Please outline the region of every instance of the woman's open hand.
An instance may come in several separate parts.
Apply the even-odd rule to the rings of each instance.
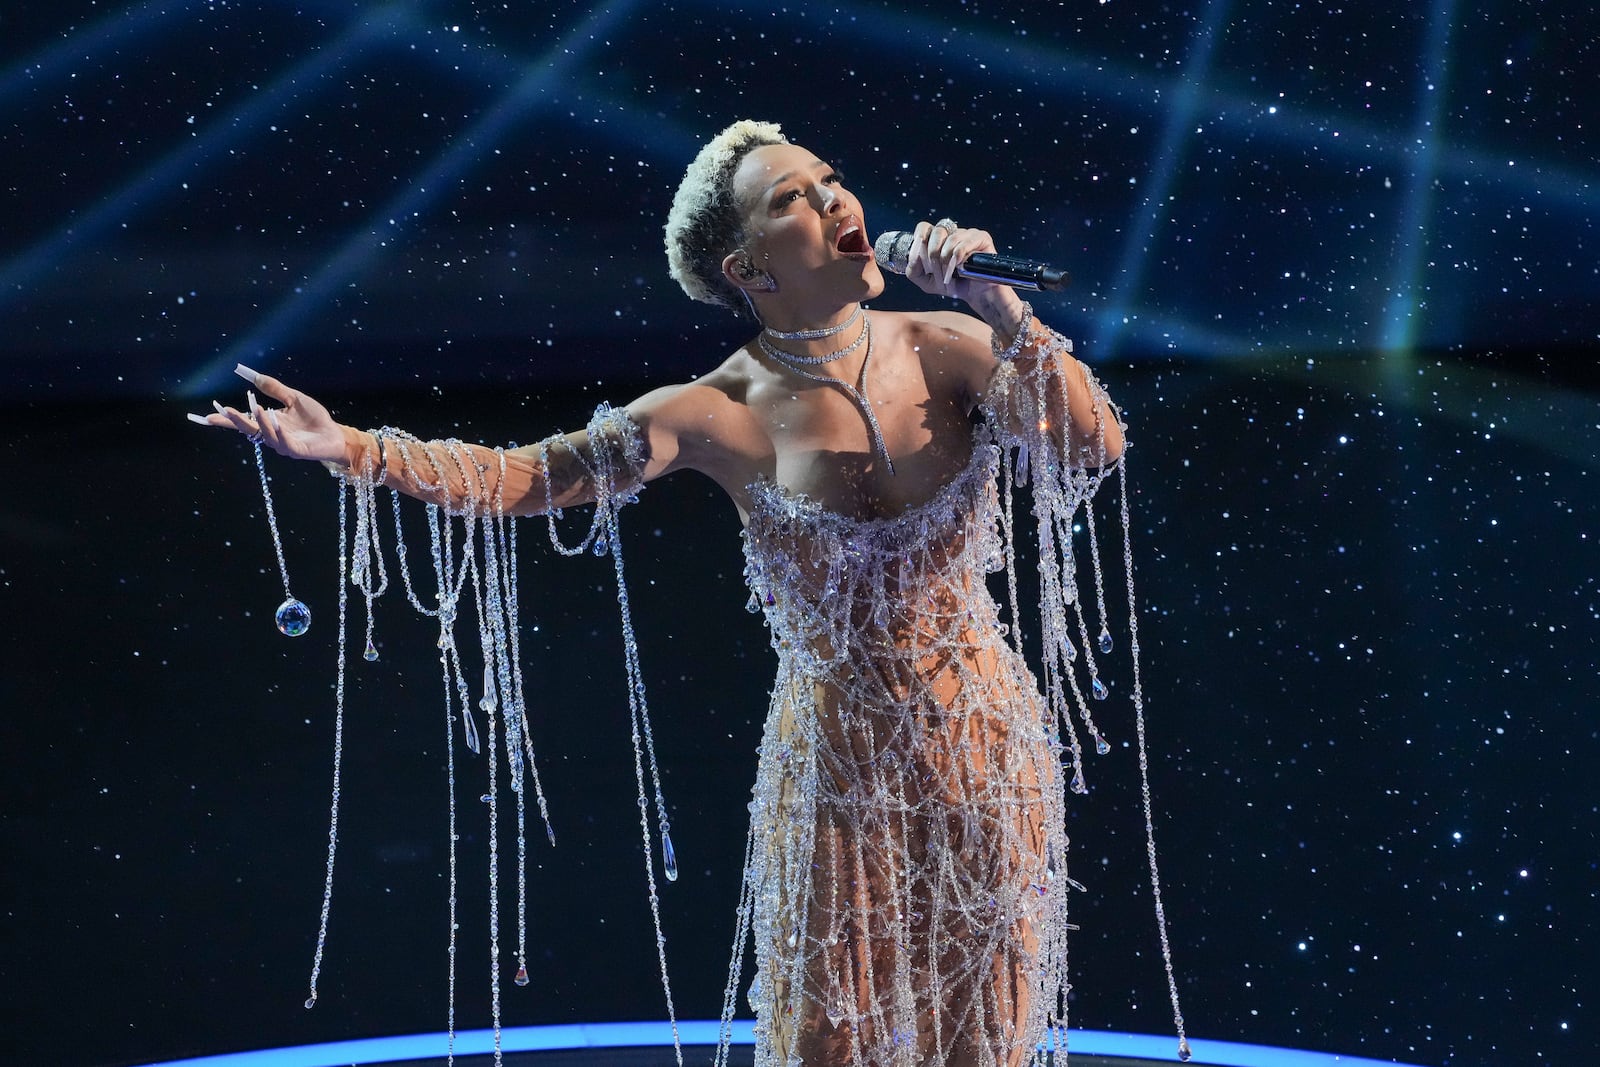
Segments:
[[[230,429],[262,442],[283,456],[303,460],[345,462],[346,446],[342,426],[334,420],[323,405],[310,396],[287,386],[275,378],[257,372],[240,364],[235,371],[254,387],[247,394],[249,411],[242,411],[213,402],[215,413],[205,416],[188,414],[189,420],[198,424]],[[283,406],[276,409],[261,408],[256,398],[255,389]]]

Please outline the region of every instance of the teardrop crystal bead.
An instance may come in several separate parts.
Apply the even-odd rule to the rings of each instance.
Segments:
[[[665,876],[668,881],[674,882],[678,880],[679,870],[674,848],[669,833],[663,833],[662,839],[663,864]]]

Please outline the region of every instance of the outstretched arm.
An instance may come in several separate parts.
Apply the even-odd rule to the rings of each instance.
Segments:
[[[423,441],[397,431],[367,432],[336,422],[320,402],[270,376],[239,367],[237,372],[253,385],[245,411],[216,404],[214,414],[188,417],[199,424],[228,428],[256,438],[283,456],[320,462],[459,513],[529,515],[593,501],[602,487],[611,492],[628,491],[668,470],[677,451],[669,425],[651,425],[654,393],[630,406],[627,414],[619,412],[590,424],[600,437],[592,440],[590,430],[558,435],[524,448],[504,450],[454,440]],[[283,406],[261,407],[254,389]]]

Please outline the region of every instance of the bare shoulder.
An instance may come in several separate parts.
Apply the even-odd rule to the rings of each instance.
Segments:
[[[970,409],[989,381],[996,363],[990,344],[992,332],[987,324],[975,316],[957,311],[897,314],[893,316],[896,327],[903,332],[905,341],[916,353],[930,377],[947,377],[959,383],[965,407]]]
[[[685,428],[696,425],[707,417],[736,415],[738,410],[746,407],[750,378],[748,364],[752,362],[742,350],[732,355],[713,371],[694,380],[661,387],[643,395],[628,405],[628,412],[639,421],[646,421],[676,428]]]
[[[665,386],[649,392],[628,405],[628,413],[643,427],[650,438],[653,474],[663,474],[680,469],[695,469],[717,480],[737,484],[745,468],[770,456],[772,443],[748,407],[752,359],[740,349],[711,372],[692,381]]]

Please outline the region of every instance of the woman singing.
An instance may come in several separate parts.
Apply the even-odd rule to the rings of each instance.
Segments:
[[[572,433],[509,452],[367,433],[335,422],[317,401],[264,375],[252,380],[279,408],[219,409],[202,421],[257,436],[283,456],[321,461],[453,510],[532,515],[622,492],[683,468],[703,472],[723,488],[741,515],[751,609],[764,612],[779,662],[757,768],[727,1015],[734,1011],[744,939],[754,939],[757,972],[746,993],[757,1014],[757,1065],[988,1066],[1043,1062],[1041,1043],[1064,1030],[1067,954],[1066,793],[1083,791],[1083,747],[1106,747],[1083,696],[1104,697],[1095,657],[1112,651],[1098,575],[1079,586],[1072,524],[1122,456],[1122,428],[1102,389],[1011,288],[960,278],[955,270],[971,253],[995,250],[990,234],[947,221],[917,224],[906,274],[924,293],[963,300],[971,312],[871,313],[862,306],[884,290],[861,203],[829,164],[764,122],[738,121],[702,148],[676,193],[665,231],[671,273],[691,297],[753,317],[760,332],[698,380],[658,389]],[[1014,475],[1034,500],[1016,519],[1039,525],[1044,689],[1020,657],[1009,489]],[[1012,607],[1001,613],[985,576],[1006,569]]]

